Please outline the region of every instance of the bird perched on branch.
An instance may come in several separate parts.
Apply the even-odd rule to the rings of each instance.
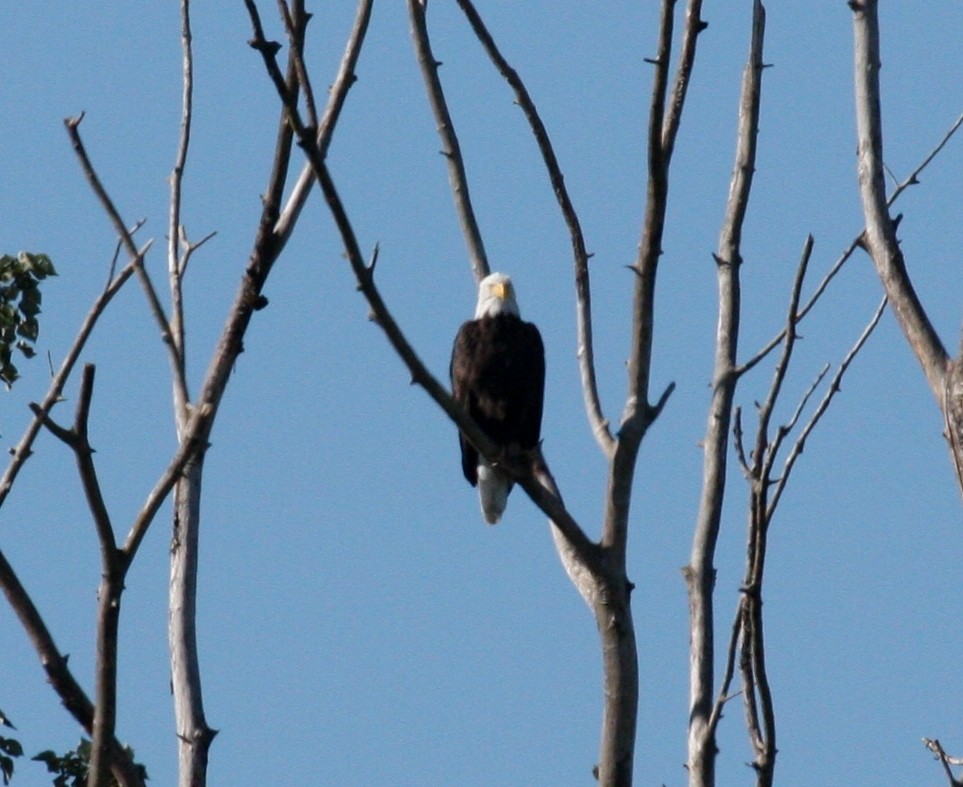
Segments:
[[[538,447],[543,409],[545,366],[543,342],[536,326],[521,319],[511,279],[502,273],[492,273],[480,282],[475,317],[461,326],[454,343],[450,367],[450,373],[454,397],[467,411],[483,431],[505,452],[532,451]],[[503,514],[513,483],[509,475],[483,457],[464,435],[459,434],[463,472],[469,483],[478,487],[483,515],[488,524],[496,524]]]

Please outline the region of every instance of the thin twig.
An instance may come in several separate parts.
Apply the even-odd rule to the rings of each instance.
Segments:
[[[304,97],[305,107],[308,119],[307,124],[313,128],[317,128],[318,118],[313,91],[303,57],[303,49],[306,26],[310,16],[303,12],[303,7],[296,8],[293,15],[285,0],[277,0],[279,11],[289,40],[291,60],[294,66],[297,82]]]
[[[745,451],[744,440],[744,433],[742,428],[741,415],[741,408],[737,406],[734,408],[733,425],[733,438],[738,460],[744,475],[748,478],[751,474],[751,472]]]
[[[671,157],[681,120],[681,117],[695,59],[697,39],[698,35],[707,28],[708,24],[701,19],[701,0],[689,0],[686,10],[686,20],[684,28],[679,60],[668,106],[662,126],[662,153],[667,159]]]
[[[783,350],[775,366],[773,377],[766,399],[759,409],[759,422],[755,447],[753,451],[754,471],[757,477],[761,477],[763,459],[766,455],[769,438],[769,426],[772,414],[786,376],[797,338],[796,327],[798,320],[798,308],[803,284],[811,255],[811,245],[807,244],[798,266],[792,288],[784,332]]]
[[[763,462],[762,477],[770,478],[773,464],[785,439],[797,425],[811,398],[819,387],[831,368],[829,363],[825,363],[798,402],[795,409],[787,421],[778,427],[775,435],[767,447]]]
[[[463,157],[438,74],[440,63],[432,53],[426,18],[426,4],[420,0],[408,0],[407,4],[411,23],[411,30],[417,57],[442,144],[442,152],[446,159],[450,184],[458,216],[476,281],[480,280],[489,274],[490,268],[477,220],[472,206]]]
[[[915,169],[901,182],[897,186],[887,200],[887,206],[891,207],[903,191],[911,186],[919,184],[919,175],[942,150],[963,124],[963,113],[961,113],[952,124],[938,143]]]
[[[153,519],[173,487],[178,482],[187,463],[207,448],[206,435],[209,430],[214,410],[209,404],[205,403],[191,410],[191,418],[186,426],[178,449],[148,495],[145,502],[132,525],[122,550],[124,557],[128,564],[133,560],[142,541]]]
[[[888,300],[884,297],[856,342],[844,358],[830,383],[826,393],[810,419],[795,442],[786,460],[780,477],[775,484],[767,512],[767,518],[771,519],[773,513],[785,487],[795,462],[804,450],[806,440],[828,408],[832,399],[839,390],[841,381],[848,368],[877,326],[885,310]]]
[[[919,176],[943,149],[963,124],[963,113],[954,122],[935,146],[924,158],[917,167],[902,180],[887,199],[887,206],[891,207],[907,188],[920,183]],[[863,232],[857,234],[832,265],[799,311],[799,320],[804,319],[820,299],[830,283],[863,242]],[[761,361],[777,346],[781,343],[785,335],[785,327],[750,359],[737,368],[740,374],[748,371]],[[811,243],[811,235],[807,242]]]
[[[72,144],[87,179],[123,243],[147,298],[151,313],[160,330],[162,338],[168,349],[173,375],[174,383],[184,401],[188,400],[185,376],[183,370],[183,360],[172,338],[170,324],[143,263],[143,258],[136,246],[134,240],[104,187],[91,162],[79,132],[79,125],[83,118],[82,113],[79,117],[65,119],[64,124]]]
[[[108,275],[105,282],[104,289],[106,290],[114,280],[117,264],[120,258],[120,254],[124,247],[123,240],[118,237],[115,247],[114,252],[108,267]],[[136,234],[142,226],[146,223],[146,219],[139,219],[130,230],[131,237]],[[144,256],[143,250],[140,256]]]
[[[741,376],[752,369],[760,362],[767,357],[772,350],[784,342],[790,329],[790,323],[784,322],[783,328],[765,346],[746,362],[736,367],[734,373]],[[796,310],[795,317],[791,324],[793,331],[805,314],[822,292],[856,246],[855,241],[850,249],[845,253],[821,282],[816,292],[805,306]],[[794,287],[800,283],[799,278],[800,272],[805,270],[810,261],[814,245],[814,237],[810,234],[806,239],[797,268],[794,280]]]
[[[334,130],[349,89],[356,80],[355,70],[370,18],[373,0],[360,0],[353,27],[348,39],[338,72],[329,93],[328,101],[318,126],[317,144],[322,156],[326,156]],[[314,174],[310,162],[306,162],[273,229],[273,233],[280,250],[287,242],[314,184]]]
[[[729,694],[729,688],[734,677],[736,657],[740,636],[742,632],[741,622],[743,613],[744,597],[740,597],[736,612],[731,629],[724,669],[719,691],[706,724],[707,735],[714,736],[719,724],[725,704],[732,698],[743,692],[741,691],[734,694]]]
[[[172,343],[176,351],[176,360],[179,371],[175,377],[174,394],[174,405],[178,430],[184,421],[189,394],[186,383],[186,353],[183,296],[182,284],[191,250],[186,241],[186,233],[181,222],[182,196],[182,182],[189,149],[192,121],[193,81],[193,59],[189,4],[190,0],[181,0],[180,7],[182,58],[182,101],[179,137],[174,166],[170,176],[170,198],[168,232],[168,278],[171,295],[171,316],[169,328]],[[184,381],[183,386],[176,383],[177,376]]]
[[[112,299],[134,273],[136,266],[152,245],[152,241],[148,241],[138,252],[138,257],[128,263],[107,286],[94,302],[79,330],[59,369],[53,378],[46,394],[39,405],[35,405],[35,417],[27,427],[24,434],[15,447],[11,449],[12,458],[0,481],[0,506],[1,508],[22,466],[31,455],[33,443],[43,424],[44,419],[58,402],[62,401],[63,389],[95,325]]]

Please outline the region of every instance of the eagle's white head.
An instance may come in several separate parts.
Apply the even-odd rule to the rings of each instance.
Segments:
[[[512,282],[510,276],[500,273],[493,273],[483,278],[479,285],[478,299],[475,314],[475,319],[502,314],[520,315]]]

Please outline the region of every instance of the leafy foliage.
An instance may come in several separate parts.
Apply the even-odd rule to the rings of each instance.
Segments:
[[[82,737],[77,749],[68,751],[62,755],[58,755],[50,749],[36,755],[32,759],[46,764],[48,773],[54,774],[53,787],[86,787],[91,751],[91,740]],[[134,763],[145,782],[149,778],[143,765]],[[125,751],[133,762],[134,754],[132,747],[126,746]],[[116,785],[116,781],[112,779],[110,785]]]
[[[42,300],[39,283],[46,278],[57,274],[48,255],[20,252],[16,257],[5,255],[0,256],[0,379],[9,388],[20,375],[12,360],[14,347],[29,359],[35,354],[33,347],[39,333],[38,316]]]
[[[23,750],[21,744],[16,740],[0,736],[0,777],[2,777],[3,785],[8,785],[12,777],[14,770],[14,765],[13,758],[19,757],[23,755]],[[0,708],[0,725],[13,729],[15,729],[13,724]]]
[[[14,770],[14,763],[13,759],[23,755],[23,750],[21,744],[16,740],[0,736],[0,774],[4,785],[8,785],[12,777]]]
[[[48,773],[55,774],[53,784],[57,787],[84,787],[86,783],[89,763],[90,743],[88,739],[82,739],[77,749],[58,756],[53,750],[46,750],[36,755],[31,759],[46,763]]]

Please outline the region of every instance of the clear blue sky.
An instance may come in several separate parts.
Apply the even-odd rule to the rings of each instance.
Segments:
[[[402,369],[356,293],[329,216],[315,194],[265,291],[271,306],[256,315],[215,427],[204,486],[199,622],[208,719],[220,732],[212,748],[211,785],[591,785],[601,713],[600,661],[594,621],[560,567],[543,516],[517,491],[500,526],[483,525],[475,494],[460,476],[455,430]],[[933,736],[963,755],[960,604],[963,512],[932,396],[888,314],[802,458],[771,532],[766,604],[769,666],[779,725],[777,779],[782,785],[934,785],[944,778],[919,739]],[[69,148],[61,120],[86,110],[82,133],[106,184],[126,220],[148,219],[141,235],[158,241],[148,263],[158,285],[179,110],[180,56],[176,3],[86,4],[42,2],[0,5],[5,44],[0,131],[0,251],[46,251],[61,273],[45,287],[39,354],[0,409],[3,445],[15,443],[47,384],[47,351],[58,365],[106,275],[115,239]],[[715,250],[732,163],[739,78],[747,50],[750,3],[706,3],[704,32],[676,154],[658,298],[654,387],[678,386],[641,452],[633,508],[629,564],[642,669],[636,784],[683,785],[688,695],[687,604],[679,568],[687,562],[696,509],[715,317]],[[644,134],[658,3],[478,3],[505,54],[525,78],[552,137],[592,252],[599,372],[605,413],[615,422],[623,405],[632,260],[638,240],[645,174]],[[474,307],[474,290],[401,1],[379,3],[329,163],[365,249],[380,241],[379,284],[399,321],[436,375],[445,376],[452,336]],[[525,121],[451,2],[431,1],[428,16],[492,266],[514,275],[523,314],[540,325],[549,353],[544,448],[571,510],[591,535],[598,532],[606,469],[584,419],[575,358],[574,299],[568,238]],[[745,238],[743,358],[780,328],[793,271],[807,232],[816,236],[812,286],[861,228],[855,173],[850,10],[838,2],[770,3],[758,168]],[[219,233],[194,259],[188,282],[190,377],[196,391],[251,246],[276,128],[277,100],[253,51],[243,4],[196,4],[196,132],[185,187],[184,219],[192,238]],[[90,688],[99,552],[70,455],[45,434],[0,516],[0,543],[44,613],[77,676]],[[83,359],[98,366],[91,437],[116,528],[123,534],[174,447],[167,362],[139,290],[132,283],[111,307]],[[886,159],[897,178],[916,166],[963,108],[963,6],[958,3],[886,3],[882,7]],[[156,522],[128,579],[122,620],[119,736],[132,744],[157,785],[173,784],[176,764],[166,645],[168,514]],[[920,294],[948,347],[956,348],[963,304],[963,140],[956,140],[901,200],[903,249]],[[786,418],[823,363],[838,363],[876,306],[881,288],[867,259],[857,255],[806,324],[780,415]],[[73,747],[80,733],[51,691],[11,611],[0,607],[0,707],[15,721],[28,752]],[[734,463],[718,557],[719,644],[725,642],[743,568],[746,488]],[[319,91],[331,81],[355,6],[316,3],[309,60]],[[719,784],[750,784],[749,752],[737,699],[722,722]],[[766,391],[772,367],[764,364],[739,387],[738,400],[748,413]],[[14,784],[46,784],[41,767],[21,761]],[[279,37],[272,3],[262,13]],[[58,416],[69,421],[76,387]]]

